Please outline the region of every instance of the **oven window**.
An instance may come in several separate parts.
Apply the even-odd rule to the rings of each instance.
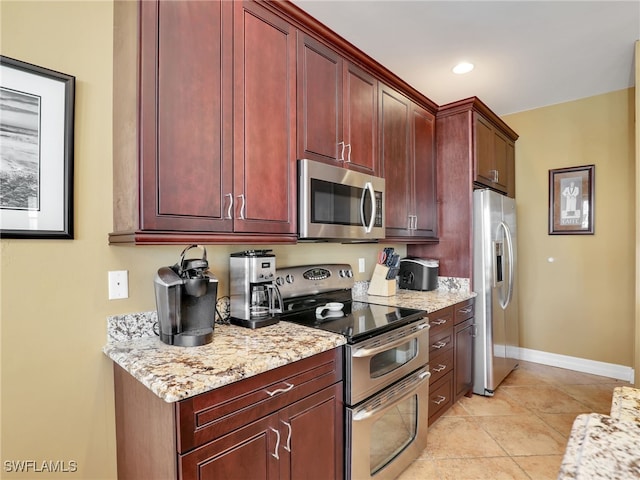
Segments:
[[[393,460],[415,439],[417,430],[418,406],[417,395],[411,395],[410,397],[392,407],[374,423],[371,430],[370,449],[370,471],[372,476],[382,468]]]
[[[413,338],[413,340],[394,348],[384,351],[370,358],[370,378],[377,378],[383,376],[396,369],[404,365],[417,356],[417,340]]]

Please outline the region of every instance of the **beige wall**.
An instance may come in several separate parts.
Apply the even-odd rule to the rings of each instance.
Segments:
[[[521,343],[524,348],[633,367],[634,334],[635,248],[634,89],[628,89],[508,116],[504,119],[520,136],[516,146],[517,211],[519,216],[520,296]],[[548,169],[595,164],[595,208],[594,213],[595,235],[548,235]]]
[[[111,155],[112,2],[28,2],[3,0],[0,4],[1,54],[76,76],[75,179],[75,241],[0,240],[1,266],[1,474],[1,478],[34,478],[34,473],[23,475],[4,473],[5,461],[44,460],[78,461],[79,472],[65,475],[36,474],[37,478],[115,479],[116,475],[112,363],[100,352],[106,338],[106,316],[155,309],[151,280],[157,267],[174,263],[182,247],[109,247],[106,239],[111,227],[112,180]],[[507,119],[522,136],[518,149],[518,190],[522,237],[532,237],[521,244],[524,302],[532,310],[524,316],[524,339],[528,347],[630,365],[633,276],[631,272],[633,217],[632,208],[626,204],[632,191],[628,130],[629,91],[514,116]],[[548,168],[596,162],[596,237],[546,237],[546,173]],[[322,261],[357,263],[358,256],[367,258],[367,271],[356,279],[367,279],[378,247],[370,245],[301,245],[273,248],[282,266]],[[107,271],[122,269],[130,271],[130,299],[111,301],[107,299]],[[221,290],[226,291],[228,254],[249,246],[221,246],[208,248],[212,271],[221,279]],[[572,280],[581,278],[561,296],[556,278]],[[557,264],[546,264],[546,256],[558,257]],[[584,126],[585,117],[595,117]]]

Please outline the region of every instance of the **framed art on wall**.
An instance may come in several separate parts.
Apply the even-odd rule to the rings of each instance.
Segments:
[[[595,166],[590,164],[585,166],[573,167],[549,170],[549,220],[548,231],[549,235],[572,234],[594,234],[594,178]]]
[[[73,239],[73,174],[75,77],[0,55],[0,237],[8,238]]]

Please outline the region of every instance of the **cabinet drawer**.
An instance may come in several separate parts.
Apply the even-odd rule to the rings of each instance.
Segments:
[[[432,336],[440,334],[443,331],[453,326],[454,311],[453,307],[447,307],[428,315],[430,328],[430,335]]]
[[[474,316],[474,299],[472,298],[463,303],[455,305],[455,320],[454,322],[456,325],[462,321]]]
[[[431,374],[430,379],[430,385],[434,385],[436,383],[445,375],[453,370],[454,364],[454,350],[450,348],[448,350],[431,358],[429,364],[429,370]]]
[[[334,349],[261,374],[179,402],[176,407],[176,419],[178,433],[178,452],[184,453],[196,447],[254,421],[337,382],[342,380],[342,347]]]
[[[440,379],[440,380],[430,387],[429,402],[429,426],[450,407],[452,406],[453,374],[454,373],[450,372]]]
[[[429,358],[435,357],[437,355],[453,347],[453,329],[447,329],[433,336],[430,331],[429,346]]]

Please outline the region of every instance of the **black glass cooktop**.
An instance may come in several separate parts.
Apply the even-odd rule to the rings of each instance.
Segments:
[[[348,300],[344,301],[334,296],[299,299],[298,304],[301,309],[304,302],[314,307],[299,311],[293,311],[296,307],[290,306],[289,311],[280,316],[281,320],[288,321],[344,335],[348,343],[352,344],[413,322],[426,316],[427,312],[420,310],[358,302]],[[321,307],[327,303],[336,301],[345,304],[341,311],[330,311],[324,310],[316,315],[316,308]]]

